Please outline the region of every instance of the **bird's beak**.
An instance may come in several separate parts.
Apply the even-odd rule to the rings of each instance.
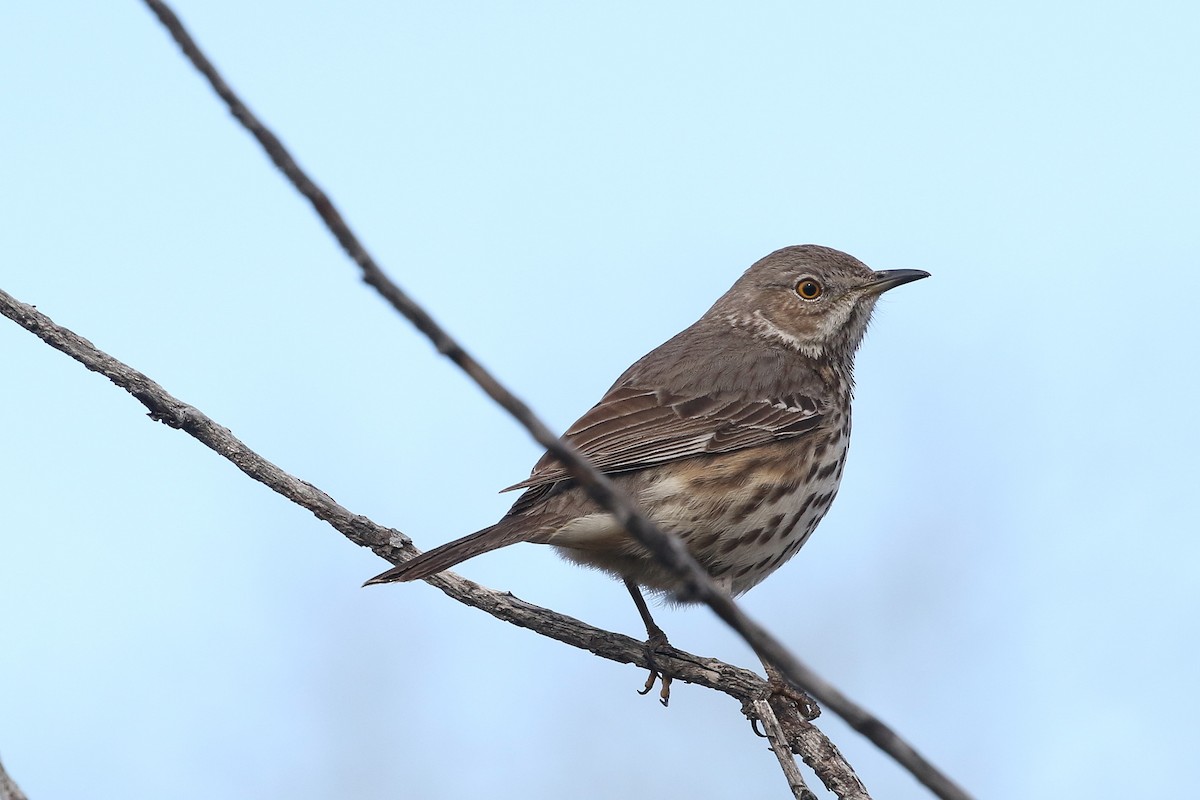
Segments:
[[[930,277],[930,273],[921,270],[905,269],[876,271],[873,278],[863,288],[873,294],[879,294],[901,285],[925,278]]]

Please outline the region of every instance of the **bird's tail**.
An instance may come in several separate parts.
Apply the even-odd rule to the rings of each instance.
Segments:
[[[522,530],[523,526],[509,526],[502,522],[423,553],[366,581],[363,586],[392,582],[406,582],[425,578],[448,569],[464,561],[492,550],[528,539],[528,531]]]

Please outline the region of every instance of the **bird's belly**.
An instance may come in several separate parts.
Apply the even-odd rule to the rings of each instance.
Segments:
[[[640,505],[658,525],[680,537],[700,563],[733,594],[741,594],[756,585],[796,553],[826,514],[838,490],[845,456],[845,447],[795,448],[776,446],[679,462],[651,479],[628,485]],[[611,516],[602,512],[574,519],[550,540],[570,560],[599,567],[651,588],[674,594],[678,588],[676,579],[625,533]]]

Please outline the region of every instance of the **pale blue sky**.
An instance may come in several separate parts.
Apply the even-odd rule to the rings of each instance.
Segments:
[[[176,9],[230,81],[330,193],[388,272],[557,428],[571,423],[629,363],[698,316],[752,261],[780,246],[814,241],[847,250],[876,268],[924,268],[934,275],[883,300],[859,360],[854,446],[840,497],[810,545],[744,603],[820,672],[887,720],[979,797],[1170,796],[1195,783],[1200,545],[1194,511],[1197,470],[1197,221],[1200,216],[1200,12],[1193,3],[854,4],[177,2]],[[425,586],[358,587],[384,565],[183,435],[148,420],[137,402],[9,323],[2,323],[0,609],[0,757],[31,798],[759,797],[787,796],[773,759],[725,697],[678,685],[669,711],[634,693],[644,676],[462,609]],[[3,93],[0,285],[195,404],[282,467],[427,548],[495,521],[512,499],[495,491],[524,477],[539,452],[526,436],[377,298],[139,2],[4,5],[0,10]],[[621,587],[530,544],[464,564],[464,575],[602,626],[636,634],[640,624]],[[755,659],[708,611],[661,609],[657,617],[679,647],[750,666]],[[825,727],[880,799],[928,796],[864,740],[831,719]]]

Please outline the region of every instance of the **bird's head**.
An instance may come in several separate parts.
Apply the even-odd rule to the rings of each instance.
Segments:
[[[884,292],[896,286],[930,276],[926,271],[906,269],[875,271],[848,254],[824,246],[800,245],[781,248],[753,264],[709,312],[709,317],[720,319],[814,358],[852,356],[863,338],[876,300]]]

